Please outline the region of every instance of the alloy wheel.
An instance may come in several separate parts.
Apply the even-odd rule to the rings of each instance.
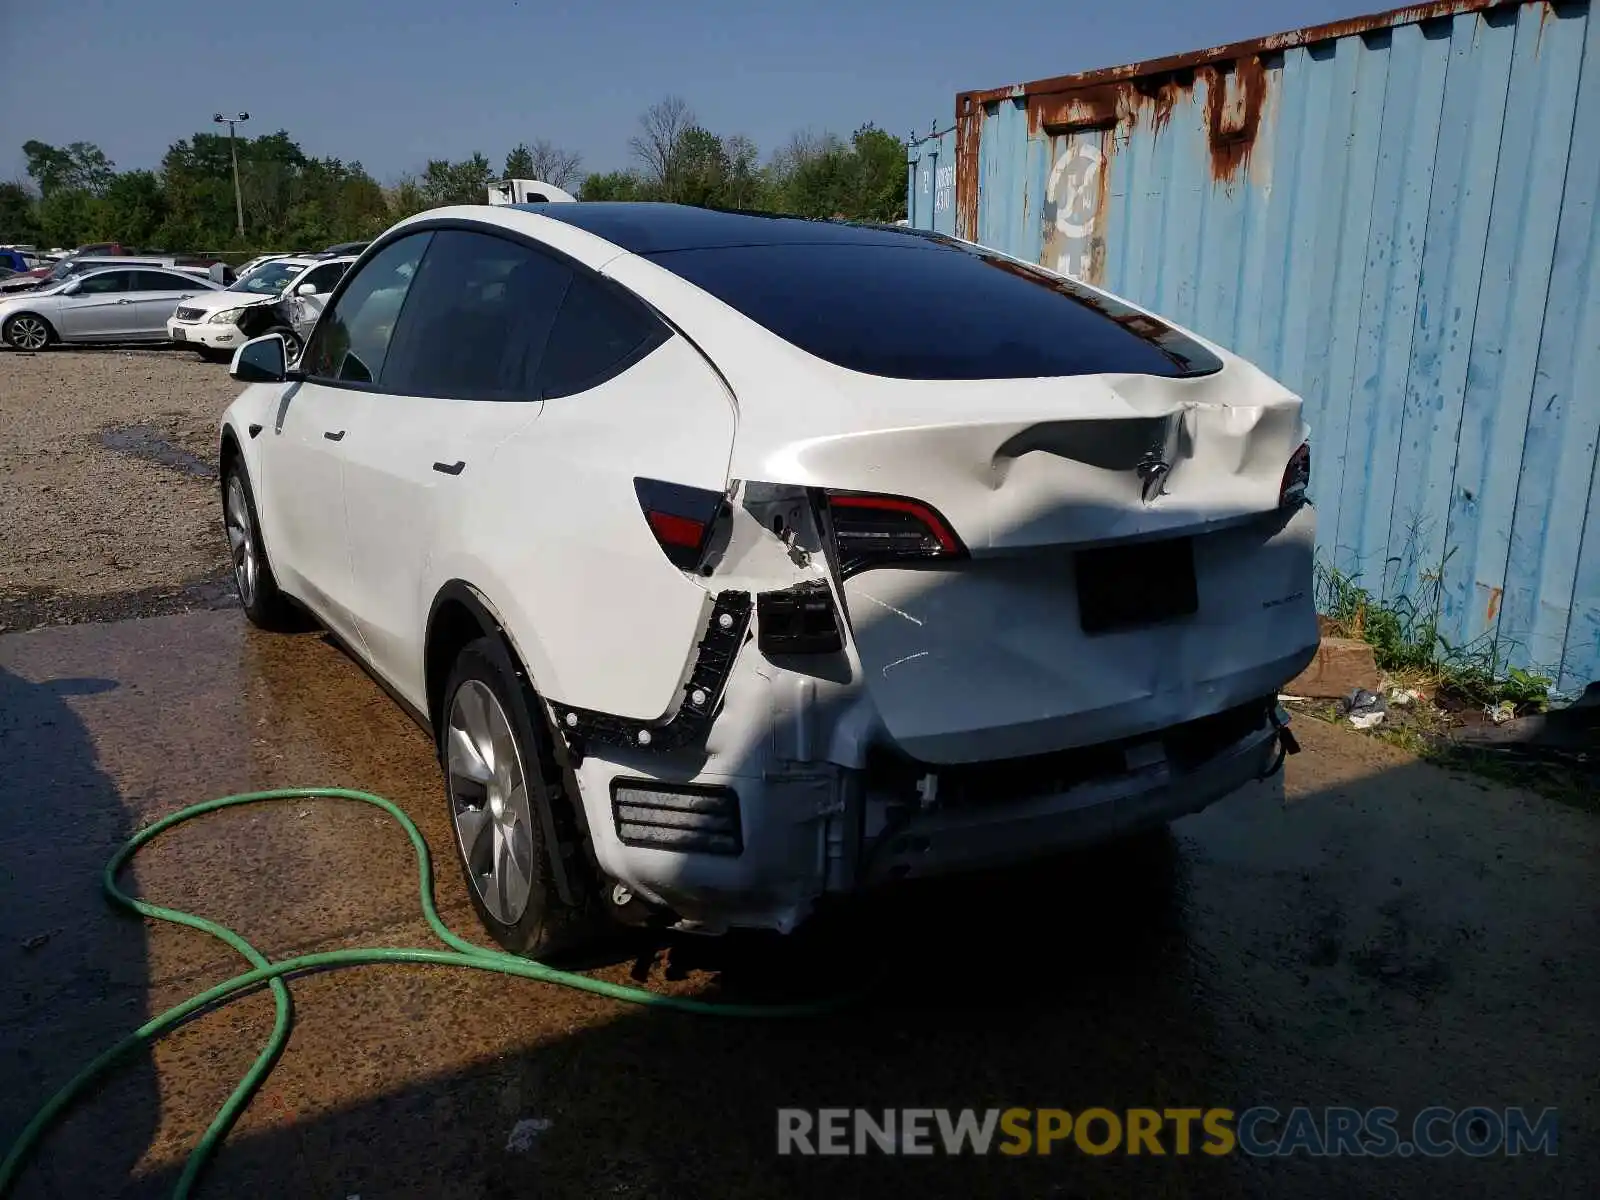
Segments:
[[[10,339],[15,347],[24,350],[35,351],[43,349],[48,343],[48,330],[41,318],[22,316],[11,321]]]
[[[230,546],[234,574],[241,601],[247,608],[253,603],[256,594],[258,567],[251,516],[241,477],[236,473],[229,476],[227,487],[225,509],[225,526]]]
[[[452,700],[448,719],[446,765],[448,786],[456,835],[473,884],[486,910],[500,923],[513,926],[523,916],[532,890],[534,853],[531,814],[525,775],[510,723],[498,699],[484,683],[470,678],[460,685]]]

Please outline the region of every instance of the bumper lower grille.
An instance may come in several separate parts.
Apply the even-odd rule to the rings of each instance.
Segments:
[[[647,781],[617,780],[612,787],[613,815],[618,838],[625,845],[688,852],[735,856],[742,853],[742,828],[737,794],[729,789],[689,789]]]
[[[878,750],[868,758],[868,786],[903,795],[913,794],[919,777],[930,770],[938,775],[938,798],[948,806],[1006,803],[1065,792],[1081,785],[1122,777],[1130,771],[1129,749],[1159,741],[1170,768],[1178,773],[1192,772],[1268,725],[1274,707],[1271,696],[1148,735],[1023,758],[951,766],[922,764],[892,751]]]

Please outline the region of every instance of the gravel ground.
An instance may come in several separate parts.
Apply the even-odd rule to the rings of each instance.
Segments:
[[[228,594],[226,555],[217,519],[215,429],[222,410],[239,390],[222,366],[204,362],[188,350],[55,349],[37,355],[6,350],[0,355],[0,631],[50,624],[156,614],[221,603]]]

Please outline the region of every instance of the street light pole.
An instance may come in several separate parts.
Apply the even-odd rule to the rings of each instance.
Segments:
[[[234,116],[229,116],[219,113],[214,115],[214,122],[227,125],[229,129],[230,147],[236,206],[237,230],[240,241],[244,239],[245,233],[235,136],[235,122],[246,122],[250,118],[248,112],[242,112]]]

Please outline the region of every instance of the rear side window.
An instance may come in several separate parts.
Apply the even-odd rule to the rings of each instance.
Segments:
[[[175,275],[162,272],[141,271],[134,273],[134,282],[132,290],[146,292],[176,292],[201,290],[199,284],[194,278]]]
[[[574,272],[565,263],[520,243],[489,234],[459,230],[443,230],[436,233],[412,285],[381,380],[383,391],[407,395],[489,400],[537,400],[541,361]]]
[[[593,388],[626,369],[665,341],[669,331],[648,309],[599,278],[576,272],[550,336],[539,381],[539,391],[546,399],[566,396]]]
[[[906,235],[904,245],[802,243],[678,250],[649,255],[653,261],[713,295],[804,351],[854,371],[895,378],[960,380],[1047,377],[1116,373],[1185,376],[1219,371],[1223,363],[1201,345],[1161,322],[1078,285],[1004,258],[940,240]]]

